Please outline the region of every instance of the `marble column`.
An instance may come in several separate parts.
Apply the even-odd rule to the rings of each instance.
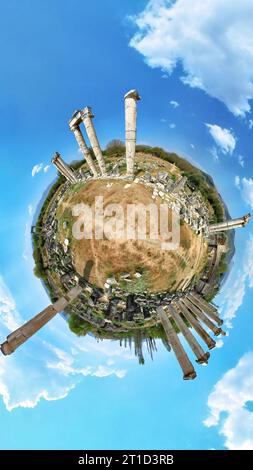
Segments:
[[[136,129],[137,107],[137,101],[140,100],[140,96],[136,90],[131,90],[125,94],[124,98],[125,102],[125,134],[126,156],[127,174],[133,177],[134,171],[134,163],[136,144]]]
[[[13,332],[7,336],[7,338],[5,342],[0,345],[1,351],[4,355],[8,355],[12,353],[20,346],[24,343],[47,323],[58,313],[64,310],[65,307],[80,294],[82,290],[80,286],[76,286],[69,291],[63,296],[54,303],[50,305],[43,310],[30,320]]]
[[[60,154],[56,153],[52,159],[51,161],[57,169],[61,174],[63,176],[68,180],[70,180],[69,174],[68,173],[64,165],[62,165],[61,160]],[[72,179],[71,180],[72,182]]]
[[[78,181],[74,173],[70,168],[63,160],[58,152],[57,151],[51,161],[55,165],[58,170],[68,181],[72,183],[76,183]]]
[[[56,166],[57,164],[60,171],[61,169],[63,173],[61,174],[65,174],[72,182],[77,182],[77,179],[74,172],[73,171],[69,166],[69,165],[65,163],[61,156],[58,152],[56,152],[53,158],[53,162]]]
[[[94,163],[88,147],[86,143],[81,130],[79,126],[82,122],[82,115],[81,111],[76,111],[73,115],[69,122],[69,126],[71,131],[73,132],[77,142],[85,160],[86,160],[88,166],[93,176],[97,177],[98,175],[97,170]]]
[[[195,293],[192,293],[187,296],[190,300],[192,302],[199,308],[204,310],[206,314],[220,326],[223,324],[223,320],[217,315],[218,311],[214,306],[210,304],[203,298],[194,292]]]
[[[183,314],[183,315],[188,321],[189,322],[196,332],[202,339],[206,344],[208,346],[209,350],[213,349],[215,347],[216,343],[205,330],[189,309],[179,300],[174,303],[173,304],[174,307],[180,309],[180,310]]]
[[[204,351],[197,341],[196,339],[182,318],[179,312],[178,312],[174,309],[172,305],[167,305],[167,308],[169,313],[175,322],[188,343],[196,357],[199,364],[208,363],[208,360],[210,356],[209,352],[205,353]]]
[[[185,306],[186,305],[197,317],[198,318],[217,336],[224,333],[221,328],[217,328],[211,320],[207,317],[205,313],[193,304],[190,300],[185,297],[181,299]]]
[[[193,366],[188,357],[180,341],[176,332],[175,331],[170,319],[167,315],[162,307],[157,307],[157,311],[161,320],[162,325],[165,331],[168,341],[174,352],[180,365],[183,372],[183,376],[184,380],[194,379],[196,377],[196,373]]]
[[[251,217],[251,215],[250,214],[246,214],[246,215],[240,218],[232,219],[224,221],[220,223],[215,224],[211,224],[209,227],[209,231],[210,233],[214,233],[222,231],[232,230],[237,228],[244,227],[249,221]]]
[[[85,107],[82,113],[82,119],[92,148],[100,169],[103,176],[106,176],[106,168],[104,159],[96,133],[92,119],[94,118],[94,116],[90,107]]]

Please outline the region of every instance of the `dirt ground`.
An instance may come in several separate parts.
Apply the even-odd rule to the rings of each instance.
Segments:
[[[178,250],[165,250],[161,248],[161,242],[166,241],[161,236],[156,240],[150,238],[150,220],[148,214],[146,222],[146,228],[147,238],[143,240],[128,240],[125,233],[118,239],[102,239],[96,240],[94,236],[95,230],[94,216],[92,222],[92,239],[75,239],[72,234],[73,225],[79,218],[72,215],[73,207],[78,204],[85,204],[91,207],[94,215],[95,205],[95,197],[103,197],[103,205],[104,209],[110,204],[121,204],[121,215],[116,212],[112,213],[115,224],[120,222],[123,213],[125,223],[127,219],[127,208],[129,204],[141,204],[145,206],[156,203],[158,211],[162,202],[161,198],[152,199],[152,189],[146,187],[141,184],[122,180],[97,180],[82,184],[76,185],[59,207],[57,213],[59,224],[58,237],[62,244],[68,238],[74,266],[79,274],[85,276],[89,265],[89,281],[102,288],[107,278],[113,276],[119,281],[121,273],[130,273],[133,277],[136,272],[142,273],[143,290],[151,292],[173,291],[185,285],[185,280],[191,280],[194,275],[202,270],[206,260],[207,246],[202,236],[196,235],[188,225],[184,224],[180,226],[180,246]],[[168,210],[168,228],[171,227],[172,212]],[[84,230],[85,219],[83,224],[79,223],[80,231]],[[112,221],[112,217],[106,216],[105,223]]]

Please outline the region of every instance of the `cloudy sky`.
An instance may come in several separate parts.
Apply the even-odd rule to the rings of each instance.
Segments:
[[[228,0],[144,0],[106,1],[12,0],[1,4],[0,27],[1,66],[0,85],[0,162],[1,211],[0,304],[0,338],[48,305],[48,298],[40,282],[34,277],[30,240],[30,227],[40,199],[57,174],[50,164],[51,154],[58,149],[67,161],[81,157],[66,123],[74,110],[86,105],[93,106],[96,127],[102,147],[113,138],[124,138],[124,117],[123,94],[131,88],[137,88],[141,96],[138,117],[138,141],[178,152],[211,174],[233,217],[245,214],[253,209],[253,167],[252,158],[253,116],[251,109],[253,94],[253,5],[251,0],[232,2]],[[98,448],[253,449],[253,346],[252,342],[253,230],[250,225],[236,233],[236,253],[229,278],[215,302],[220,306],[228,334],[213,352],[208,367],[198,369],[198,378],[192,382],[184,382],[174,356],[166,351],[160,343],[153,362],[147,357],[145,366],[139,366],[131,352],[110,341],[98,343],[89,336],[84,339],[73,336],[61,316],[55,319],[11,357],[0,356],[0,448]]]

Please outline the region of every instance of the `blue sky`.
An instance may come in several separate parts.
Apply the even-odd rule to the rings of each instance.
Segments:
[[[83,1],[61,2],[57,0],[13,0],[1,3],[0,26],[1,71],[0,76],[0,184],[1,244],[0,267],[0,333],[2,339],[14,327],[41,310],[49,301],[41,284],[34,276],[29,231],[34,212],[43,193],[57,174],[49,162],[56,149],[69,161],[80,157],[74,138],[68,128],[68,120],[74,110],[82,106],[91,105],[95,115],[95,124],[102,147],[113,138],[124,138],[124,116],[123,95],[128,89],[137,88],[142,98],[138,106],[138,142],[164,147],[188,158],[212,175],[233,217],[252,211],[253,203],[252,157],[253,117],[250,109],[253,96],[253,50],[251,28],[253,13],[252,1],[246,0],[232,4],[227,0],[180,0],[169,2],[165,0]],[[198,369],[198,378],[192,382],[184,382],[174,356],[170,354],[158,343],[158,351],[152,363],[148,358],[144,367],[140,367],[131,353],[112,342],[97,343],[93,338],[78,339],[71,333],[61,317],[55,319],[11,357],[0,357],[0,445],[2,449],[51,448],[135,448],[216,449],[253,448],[253,416],[247,404],[253,401],[253,346],[252,342],[253,230],[251,225],[236,233],[236,254],[230,277],[217,299],[229,334],[212,354],[208,367]]]

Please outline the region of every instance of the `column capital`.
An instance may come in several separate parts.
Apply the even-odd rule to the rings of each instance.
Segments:
[[[251,218],[251,214],[249,213],[244,216],[243,217],[244,225],[246,225],[249,221]]]
[[[61,156],[59,152],[55,152],[51,160],[52,164],[53,163],[57,162],[60,158],[61,160]]]
[[[71,132],[80,126],[78,125],[82,123],[82,112],[79,110],[75,110],[70,120],[69,121],[69,125]]]
[[[229,219],[219,223],[209,225],[209,232],[212,233],[223,231],[230,230],[242,227],[245,227],[248,223],[251,217],[251,213],[249,213],[239,218],[233,219]]]
[[[140,97],[138,92],[136,91],[138,90],[133,89],[129,91],[124,95],[124,99],[131,98],[133,98],[137,101],[141,99],[141,97]]]
[[[80,128],[78,124],[73,124],[75,125],[69,125],[71,131],[73,131],[73,132],[77,130],[80,130]]]
[[[93,113],[92,112],[92,108],[90,106],[86,106],[82,111],[82,119],[84,119],[86,117],[94,118],[95,117]]]

